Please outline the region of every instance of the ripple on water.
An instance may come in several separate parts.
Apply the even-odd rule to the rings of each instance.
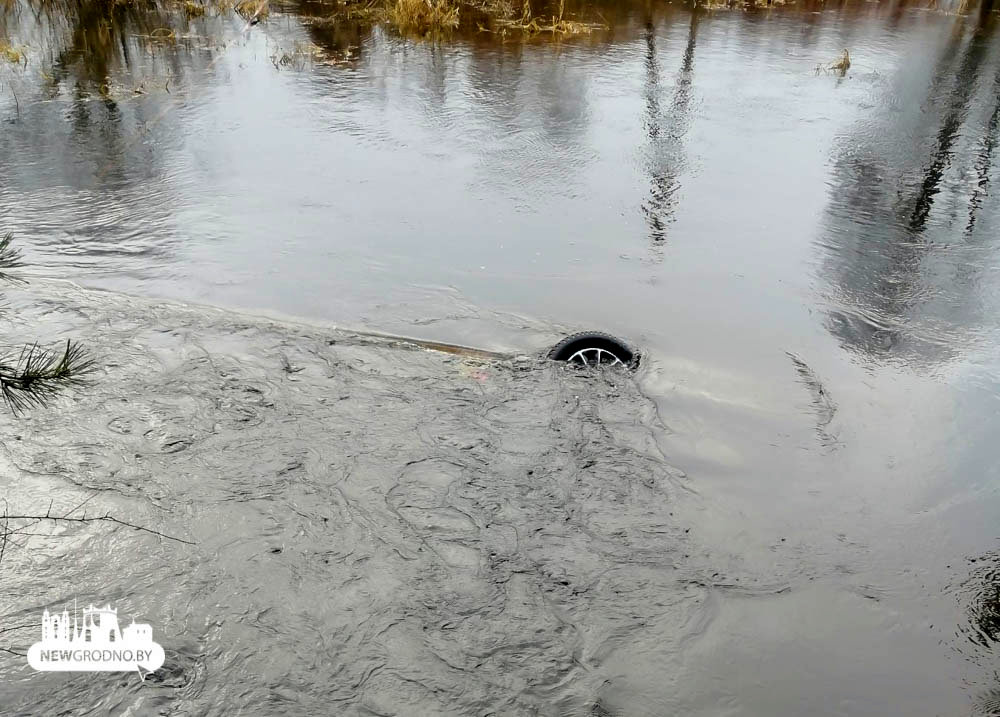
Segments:
[[[668,515],[678,506],[677,473],[657,452],[647,422],[655,414],[627,374],[587,375],[545,362],[514,365],[402,348],[387,342],[312,328],[230,316],[222,311],[167,305],[51,284],[42,310],[27,288],[16,301],[22,331],[44,310],[50,323],[77,332],[102,315],[102,331],[87,340],[97,353],[111,355],[124,344],[137,360],[111,363],[85,394],[27,422],[13,452],[15,473],[34,470],[34,482],[47,482],[58,512],[94,494],[87,506],[196,542],[188,546],[106,526],[70,526],[61,538],[34,536],[37,550],[11,549],[3,567],[31,558],[43,569],[59,563],[61,581],[38,569],[9,584],[1,610],[14,613],[31,590],[33,603],[60,604],[71,587],[82,600],[126,599],[153,628],[167,655],[166,666],[141,684],[133,675],[72,682],[75,702],[117,713],[146,710],[228,714],[240,710],[322,712],[334,705],[344,714],[583,713],[596,708],[639,635],[661,646],[653,655],[672,654],[703,591],[676,576],[688,536]],[[14,659],[0,662],[10,701],[46,711],[69,694],[69,687],[41,696],[38,673],[11,684],[23,666]],[[620,692],[613,695],[615,708],[633,714],[649,710]],[[11,489],[7,499],[31,510],[31,494]]]

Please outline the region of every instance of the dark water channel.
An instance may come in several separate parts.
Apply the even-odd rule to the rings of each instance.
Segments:
[[[199,554],[228,556],[207,566],[171,547],[110,596],[151,612],[179,671],[148,693],[124,679],[103,684],[111,698],[64,681],[52,698],[76,714],[293,713],[366,714],[875,715],[1000,715],[1000,159],[1000,43],[997,13],[890,3],[807,4],[764,11],[692,11],[667,3],[592,4],[578,16],[606,28],[566,40],[503,38],[467,27],[440,42],[402,38],[382,26],[323,21],[328,6],[313,1],[277,7],[256,27],[216,9],[189,21],[177,8],[121,6],[109,17],[84,0],[59,15],[16,2],[1,15],[0,33],[25,47],[27,66],[0,65],[0,232],[13,231],[34,275],[112,291],[107,296],[52,286],[24,302],[18,330],[43,339],[70,332],[112,353],[136,334],[135,365],[155,364],[166,378],[128,395],[136,410],[111,411],[117,388],[100,388],[104,424],[66,409],[39,419],[4,459],[20,477],[9,495],[43,501],[51,487],[37,475],[91,475],[73,488],[111,490],[110,508],[172,511],[166,524],[199,540]],[[166,337],[141,324],[148,296],[517,352],[534,352],[573,330],[596,327],[627,337],[647,352],[635,386],[590,388],[545,367],[511,368],[478,398],[425,396],[435,428],[422,434],[420,412],[391,407],[410,382],[446,393],[453,368],[465,381],[483,378],[412,352],[334,358],[314,351],[298,390],[269,377],[265,368],[298,346],[288,334],[189,308],[156,316]],[[177,439],[197,448],[161,462],[149,490],[111,488],[136,465],[108,457],[125,446],[94,437],[114,420],[138,422],[120,435],[153,435],[158,456]],[[301,434],[280,419],[262,419],[254,442],[233,440],[225,409],[252,411],[209,387],[231,375],[302,419]],[[409,526],[354,555],[351,573],[316,569],[315,555],[346,557],[314,532],[317,520],[347,521],[346,543],[370,541],[380,510]],[[5,579],[4,614],[28,621],[46,601],[72,597],[42,553],[31,585]],[[0,656],[0,711],[31,713],[50,683],[10,655]],[[343,394],[384,398],[323,408],[311,394],[329,362],[366,361],[391,384],[344,378]],[[224,511],[228,539],[204,503],[235,504],[267,494],[299,512],[286,524],[269,512]],[[309,481],[255,486],[252,466],[287,453]],[[354,410],[381,442],[351,433],[349,449],[313,444]],[[258,557],[297,539],[302,548],[262,581]],[[438,450],[449,432],[475,443],[472,453],[416,454],[405,440]],[[241,369],[186,364],[211,347],[246,360]],[[401,459],[444,462],[429,473],[379,472]],[[443,475],[477,470],[487,477],[457,495]],[[283,626],[324,646],[308,655],[281,637]],[[411,541],[439,540],[440,575]],[[528,485],[520,472],[535,460],[552,485]],[[418,639],[407,619],[458,632]],[[410,584],[417,607],[379,597]],[[198,442],[218,424],[229,438],[220,448]],[[336,491],[318,476],[352,464]],[[852,62],[846,73],[824,69],[847,48]],[[580,528],[554,534],[546,514]],[[419,494],[412,503],[392,503],[402,486]],[[261,635],[273,636],[275,661],[268,665]],[[429,600],[457,606],[438,621]],[[466,435],[481,413],[483,444]],[[433,516],[419,501],[444,493]],[[98,547],[114,550],[119,533],[105,533]],[[517,525],[541,530],[517,543]],[[0,571],[30,568],[8,556]],[[489,596],[506,585],[507,609]],[[595,407],[573,403],[593,389]],[[351,615],[376,615],[364,630]],[[199,484],[201,471],[228,479]],[[223,453],[249,462],[217,465]]]

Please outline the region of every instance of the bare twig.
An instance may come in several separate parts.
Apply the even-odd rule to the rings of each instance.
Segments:
[[[64,514],[63,513],[63,517],[67,517],[78,510],[100,494],[99,490],[95,492],[71,509]],[[50,514],[52,503],[50,499],[49,509],[48,507],[46,515]]]
[[[6,516],[7,512],[7,502],[4,498],[4,525],[2,537],[2,543],[0,543],[0,563],[1,563],[6,550],[8,540],[10,532],[9,529],[9,520]]]
[[[177,542],[193,546],[195,542],[166,534],[156,530],[124,521],[108,513],[98,516],[69,517],[57,516],[17,515],[4,515],[4,519],[15,520],[46,520],[54,522],[72,522],[76,523],[109,522]]]
[[[0,628],[0,633],[9,632],[17,630],[28,629],[36,629],[42,625],[42,623],[30,623],[28,624],[20,625],[9,627]]]
[[[96,496],[96,492],[62,515],[52,515],[51,510],[51,504],[44,515],[34,514],[9,514],[6,498],[3,500],[4,506],[4,511],[0,518],[4,528],[0,536],[0,562],[1,564],[8,543],[13,535],[40,535],[36,533],[24,533],[27,529],[44,521],[50,521],[54,523],[76,523],[83,524],[95,522],[107,522],[150,534],[165,539],[192,546],[194,542],[120,519],[106,512],[102,515],[73,517],[70,515],[82,507]],[[11,521],[28,521],[27,525],[12,529],[10,525]]]

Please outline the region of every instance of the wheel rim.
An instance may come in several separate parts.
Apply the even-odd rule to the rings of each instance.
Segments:
[[[625,363],[615,354],[607,350],[595,347],[591,348],[584,348],[572,354],[566,361],[585,366],[625,366]]]

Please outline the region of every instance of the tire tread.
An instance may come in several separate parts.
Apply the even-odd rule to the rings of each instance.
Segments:
[[[553,360],[567,360],[571,354],[583,347],[575,347],[575,345],[590,341],[609,344],[617,348],[614,352],[627,366],[633,367],[637,361],[639,355],[627,343],[616,337],[605,332],[595,331],[584,331],[575,333],[565,338],[551,348],[547,357]],[[573,346],[573,352],[569,350]]]

